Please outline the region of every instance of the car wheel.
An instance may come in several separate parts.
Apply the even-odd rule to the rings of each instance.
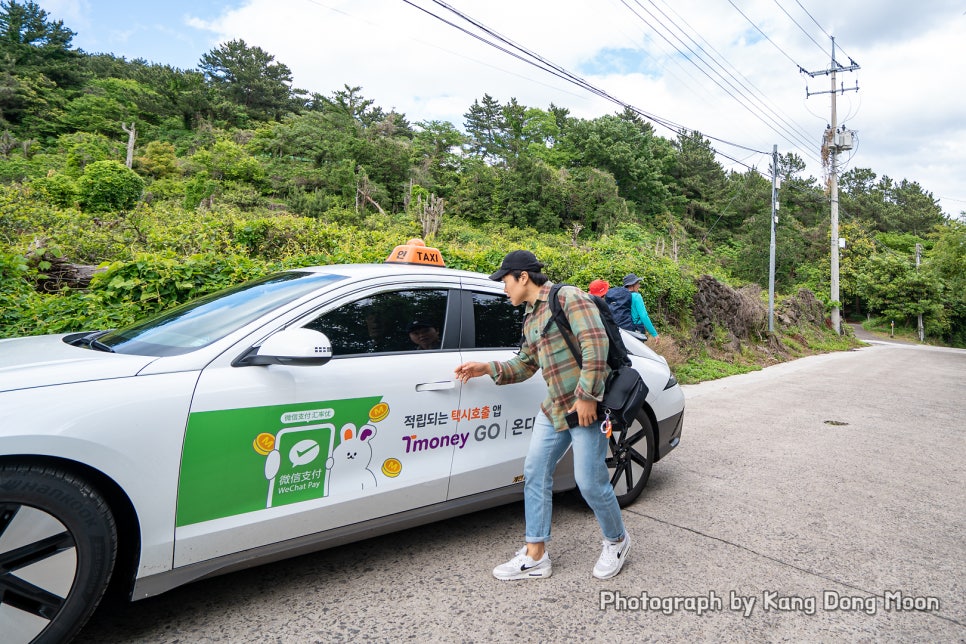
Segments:
[[[115,522],[106,502],[89,484],[69,473],[50,467],[0,466],[0,622],[3,626],[2,641],[7,642],[64,642],[70,640],[90,617],[107,588],[116,558],[117,542]]]
[[[636,500],[643,490],[650,476],[655,451],[654,434],[651,422],[645,410],[641,409],[638,413],[636,420],[632,425],[621,430],[613,430],[606,459],[607,466],[611,472],[610,478],[620,507],[626,507]]]

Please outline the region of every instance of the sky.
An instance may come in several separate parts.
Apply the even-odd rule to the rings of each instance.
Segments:
[[[879,177],[916,182],[952,217],[966,216],[966,0],[551,0],[347,0],[36,0],[39,6],[76,33],[72,45],[89,53],[105,53],[188,69],[196,68],[202,55],[230,40],[240,39],[269,53],[291,69],[294,87],[328,96],[348,85],[385,110],[396,109],[412,123],[445,120],[462,129],[465,112],[486,93],[504,104],[512,98],[531,108],[564,107],[575,117],[590,119],[623,111],[623,103],[654,117],[657,135],[673,139],[677,128],[697,130],[709,138],[725,168],[742,171],[751,166],[767,174],[773,145],[781,155],[792,151],[806,162],[805,176],[826,177],[819,145],[835,106],[836,124],[853,132],[853,148],[839,155],[839,174],[853,168],[869,168]],[[517,57],[481,42],[482,31],[445,7],[452,9],[600,91],[594,92],[520,60],[531,58],[504,44]],[[832,94],[832,39],[839,69]]]

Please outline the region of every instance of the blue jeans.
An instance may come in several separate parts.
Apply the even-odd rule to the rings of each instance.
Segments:
[[[529,448],[524,467],[524,487],[526,530],[526,543],[536,543],[550,541],[551,535],[552,496],[553,475],[557,462],[572,443],[575,476],[578,487],[585,500],[594,512],[605,538],[611,541],[618,541],[624,537],[624,526],[619,505],[609,478],[609,473],[605,463],[608,441],[596,422],[588,427],[576,427],[560,432],[556,431],[544,413],[539,411],[536,418]]]

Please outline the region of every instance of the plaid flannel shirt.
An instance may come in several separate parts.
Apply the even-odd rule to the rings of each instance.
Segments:
[[[519,353],[506,362],[489,362],[491,376],[498,385],[525,381],[541,368],[548,388],[547,398],[541,403],[541,409],[549,418],[558,432],[568,429],[565,415],[578,398],[601,401],[606,379],[610,371],[606,361],[609,346],[607,336],[597,308],[589,295],[575,287],[564,287],[557,292],[573,333],[572,337],[582,356],[582,367],[579,367],[559,328],[553,323],[544,337],[543,330],[551,316],[548,300],[551,283],[547,282],[541,287],[534,305],[527,305],[527,316],[523,326],[524,342]]]

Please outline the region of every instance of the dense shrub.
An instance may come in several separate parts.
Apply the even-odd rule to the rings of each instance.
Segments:
[[[75,181],[65,174],[55,172],[47,176],[35,179],[30,183],[31,187],[44,195],[51,204],[64,208],[68,208],[75,205],[78,198],[77,185]]]
[[[107,270],[94,276],[90,284],[91,292],[106,306],[122,305],[134,302],[144,314],[171,307],[201,296],[271,272],[275,267],[265,262],[237,255],[202,254],[186,257],[140,254],[131,262],[115,262],[107,266]]]
[[[135,172],[117,161],[105,160],[95,162],[87,166],[77,183],[79,201],[83,209],[90,212],[103,212],[129,209],[134,207],[143,192],[145,182]]]
[[[18,329],[18,323],[23,310],[31,308],[29,298],[35,293],[27,278],[29,269],[25,258],[20,255],[5,253],[0,253],[0,337],[20,334],[10,331]]]

